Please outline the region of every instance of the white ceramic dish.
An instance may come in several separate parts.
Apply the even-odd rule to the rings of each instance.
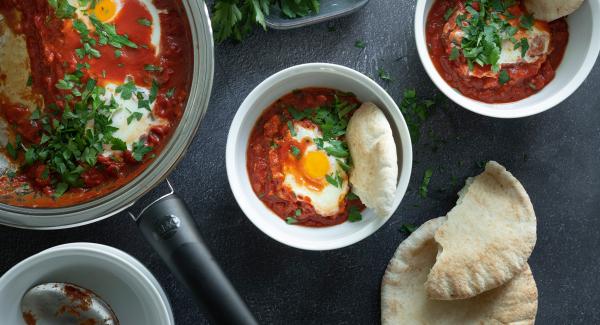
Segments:
[[[404,119],[392,98],[375,82],[363,74],[343,66],[321,63],[313,63],[291,67],[268,78],[254,89],[241,105],[232,123],[229,133],[226,151],[226,163],[229,182],[238,203],[248,218],[260,229],[275,240],[293,247],[310,250],[328,250],[347,246],[355,243],[374,233],[378,229],[391,217],[377,218],[369,208],[363,214],[363,221],[354,223],[346,222],[336,226],[321,228],[312,228],[288,225],[263,204],[253,191],[248,176],[246,164],[246,152],[250,133],[259,117],[267,107],[282,96],[295,90],[307,87],[324,87],[355,93],[362,102],[371,101],[378,105],[385,113],[392,127],[397,146],[399,170],[398,186],[395,195],[395,209],[399,205],[406,191],[409,182],[412,166],[412,147],[409,132]]]
[[[440,75],[431,61],[426,43],[425,32],[428,14],[435,0],[418,0],[416,7],[415,22],[415,37],[419,55],[427,73],[439,89],[448,97],[462,107],[479,114],[500,118],[516,118],[528,116],[540,113],[554,107],[559,104],[575,92],[591,72],[600,51],[600,0],[586,0],[578,10],[567,18],[570,35],[569,42],[562,62],[557,69],[554,80],[539,92],[525,99],[516,102],[503,104],[489,104],[474,100],[463,95],[448,85]]]
[[[72,283],[91,290],[96,293],[112,307],[121,324],[170,325],[175,324],[170,305],[164,292],[157,281],[147,269],[139,262],[128,254],[114,248],[102,245],[90,243],[72,243],[54,247],[41,252],[22,261],[11,269],[0,278],[0,313],[2,317],[1,324],[16,325],[24,324],[20,309],[20,301],[25,292],[30,288],[38,284],[49,282],[65,282]]]

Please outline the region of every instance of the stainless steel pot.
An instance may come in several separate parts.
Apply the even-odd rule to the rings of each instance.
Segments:
[[[14,227],[32,229],[60,229],[78,226],[98,221],[123,211],[161,182],[176,166],[181,159],[191,143],[203,117],[207,109],[211,93],[214,71],[214,46],[211,26],[208,11],[204,1],[194,0],[181,0],[187,15],[192,35],[194,63],[192,73],[193,78],[186,107],[180,122],[169,142],[158,157],[136,178],[121,188],[107,195],[85,203],[69,207],[36,209],[10,206],[0,203],[0,224]]]

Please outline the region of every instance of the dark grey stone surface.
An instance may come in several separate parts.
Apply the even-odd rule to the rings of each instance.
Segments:
[[[342,64],[367,74],[382,84],[397,101],[405,88],[416,88],[419,95],[432,96],[437,90],[420,65],[413,39],[413,16],[415,1],[374,0],[361,12],[328,24],[336,30],[331,32],[327,24],[291,31],[257,32],[241,44],[225,44],[217,46],[215,83],[209,111],[188,154],[171,177],[175,186],[194,212],[202,234],[225,271],[263,324],[373,324],[379,322],[380,313],[379,290],[381,277],[394,250],[406,236],[399,230],[404,223],[418,223],[445,214],[452,206],[464,178],[480,172],[477,162],[493,159],[502,163],[520,179],[530,194],[538,217],[538,242],[530,262],[540,293],[538,324],[600,324],[600,185],[600,68],[598,64],[578,91],[558,107],[537,116],[516,120],[499,120],[476,115],[448,102],[440,106],[423,128],[424,138],[415,147],[415,163],[409,192],[391,220],[372,236],[353,246],[328,252],[308,252],[287,247],[267,237],[249,222],[238,207],[229,188],[225,168],[225,147],[227,132],[234,114],[246,95],[265,78],[282,69],[296,64],[321,61]],[[199,311],[188,295],[145,242],[130,219],[122,214],[95,224],[70,230],[38,232],[0,227],[0,275],[27,256],[58,244],[81,241],[97,242],[122,249],[137,258],[153,272],[168,293],[178,324],[206,324],[203,312]],[[434,169],[430,198],[422,199],[415,192],[427,167]],[[377,68],[384,68],[396,80],[388,84],[377,78]],[[429,130],[447,142],[432,150]],[[353,47],[357,39],[365,41],[368,47],[363,50]],[[453,176],[459,180],[458,185],[451,185]]]

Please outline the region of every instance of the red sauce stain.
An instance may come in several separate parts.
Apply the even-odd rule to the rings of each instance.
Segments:
[[[553,80],[556,70],[561,62],[565,52],[569,37],[568,26],[565,20],[561,19],[548,23],[537,21],[535,23],[537,28],[549,31],[551,35],[550,47],[551,53],[544,59],[540,59],[536,62],[530,63],[505,64],[501,67],[507,71],[511,80],[502,86],[496,78],[485,77],[481,78],[465,76],[463,72],[466,68],[466,61],[462,56],[457,60],[449,61],[449,49],[447,45],[449,40],[445,38],[444,29],[446,23],[445,14],[449,9],[464,8],[465,0],[436,0],[428,15],[426,30],[426,38],[430,56],[436,69],[447,83],[465,96],[487,103],[504,103],[517,101],[528,97],[538,92]],[[517,17],[524,13],[525,9],[519,3],[510,9],[511,13]],[[490,70],[490,66],[482,67],[475,65],[473,74],[482,74]],[[510,24],[518,24],[518,20],[512,20]],[[536,44],[531,44],[531,49],[535,49]],[[472,4],[477,7],[477,1]]]
[[[283,185],[284,177],[284,166],[294,166],[299,164],[298,160],[290,154],[292,146],[297,146],[301,152],[310,144],[297,141],[291,137],[287,124],[293,118],[287,110],[290,106],[299,110],[312,109],[333,103],[336,90],[324,88],[305,88],[286,95],[279,99],[265,110],[253,128],[248,144],[247,155],[247,169],[253,189],[263,203],[283,220],[293,216],[298,221],[297,225],[312,227],[320,227],[331,226],[345,222],[348,218],[349,206],[357,206],[361,210],[365,208],[359,200],[349,200],[345,198],[340,204],[340,212],[333,216],[323,216],[318,214],[310,203],[310,198],[299,199],[290,189]],[[295,174],[296,181],[315,190],[322,188],[325,184]],[[347,96],[343,99],[354,104],[361,104],[355,96]],[[305,128],[316,128],[314,124],[306,119],[300,122]],[[301,209],[302,213],[299,217],[294,214],[297,209]],[[277,143],[277,148],[273,148],[272,143]],[[300,170],[302,166],[296,166],[295,170]]]
[[[35,316],[30,312],[32,311],[26,311],[28,312],[23,312],[22,315],[24,320],[27,325],[36,325],[37,320],[36,320]]]

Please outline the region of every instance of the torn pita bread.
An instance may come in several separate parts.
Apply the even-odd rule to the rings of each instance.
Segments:
[[[354,166],[350,174],[350,181],[352,185],[352,190],[368,208],[373,209],[378,216],[386,217],[394,213],[394,202],[398,176],[397,152],[390,124],[382,111],[372,103],[364,103],[353,115],[347,126],[346,138]]]
[[[435,232],[444,222],[446,218],[442,217],[427,222],[414,232],[399,247],[389,264],[382,281],[381,296],[382,311],[381,318],[383,325],[401,324],[406,325],[448,325],[455,324],[459,325],[480,324],[534,324],[538,302],[538,295],[536,285],[532,273],[527,265],[522,273],[516,275],[514,279],[503,286],[469,299],[449,301],[429,300],[424,285],[428,273],[435,262],[438,247],[434,239]]]
[[[491,161],[487,164],[484,172],[477,177],[467,180],[466,186],[460,191],[457,205],[447,215],[448,221],[436,231],[435,238],[440,247],[436,262],[426,280],[426,289],[430,298],[442,300],[464,299],[472,297],[505,284],[524,269],[536,243],[536,217],[529,196],[518,180],[503,167],[496,162]]]
[[[550,22],[573,13],[582,5],[584,0],[525,0],[524,5],[529,13],[533,14],[534,18],[543,21]]]

